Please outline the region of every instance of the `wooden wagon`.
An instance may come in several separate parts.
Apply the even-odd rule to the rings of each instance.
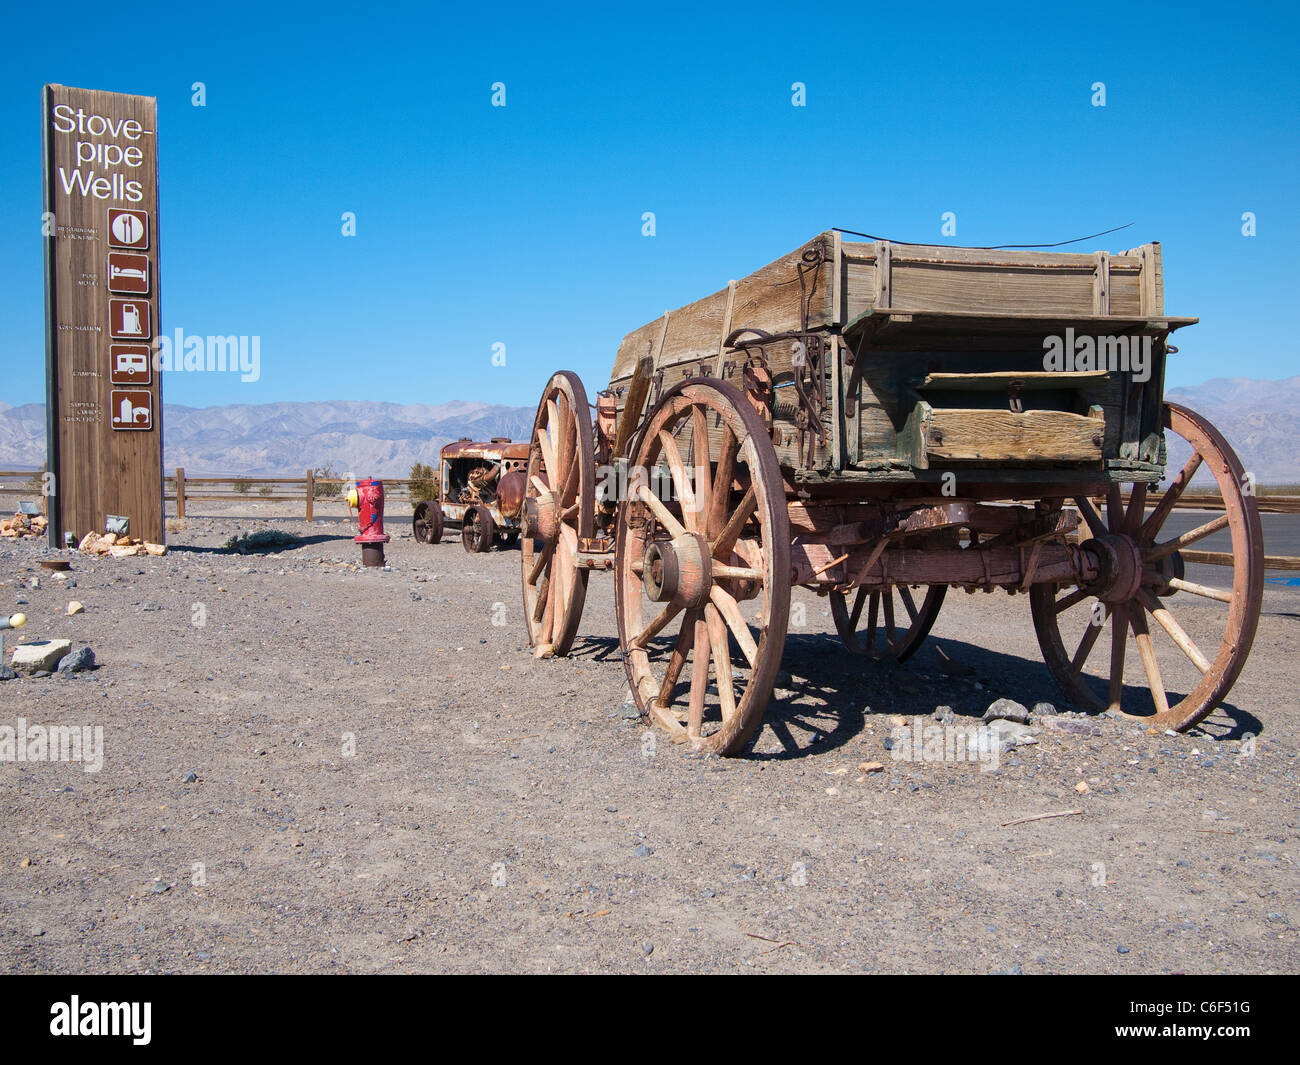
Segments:
[[[1240,463],[1221,435],[1201,416],[1162,399],[1170,333],[1197,320],[1165,315],[1160,244],[1114,253],[1045,253],[855,241],[829,230],[757,272],[627,334],[593,410],[576,374],[558,371],[544,388],[530,445],[522,543],[523,596],[530,641],[539,657],[568,654],[578,631],[590,570],[613,569],[620,643],[631,692],[644,715],[682,742],[727,755],[743,751],[761,721],[780,663],[794,585],[828,595],[838,634],[849,651],[874,659],[911,656],[929,632],[950,587],[1028,594],[1042,653],[1069,700],[1082,708],[1120,710],[1160,726],[1187,730],[1211,712],[1236,680],[1253,638],[1262,597],[1263,559],[1259,518]],[[1225,511],[1177,536],[1161,535],[1175,502],[1202,466],[1217,481]],[[1228,589],[1188,581],[1179,549],[1227,529],[1235,562]],[[1165,475],[1166,441],[1176,436],[1192,455],[1151,507],[1147,495]],[[1092,651],[1107,630],[1110,654]]]

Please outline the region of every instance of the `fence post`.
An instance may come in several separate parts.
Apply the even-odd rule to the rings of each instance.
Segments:
[[[306,472],[306,520],[309,524],[313,521],[314,513],[314,471],[309,467]]]
[[[176,515],[178,519],[183,519],[186,515],[186,511],[184,467],[177,467],[175,473]]]

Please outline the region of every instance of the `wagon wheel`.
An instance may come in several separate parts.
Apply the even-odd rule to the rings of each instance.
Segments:
[[[847,594],[836,590],[830,593],[832,615],[842,642],[850,652],[880,661],[888,657],[900,662],[905,661],[922,645],[940,611],[948,587],[944,585],[930,585],[919,604],[908,586],[896,585],[882,591],[863,587],[857,588],[850,608]]]
[[[779,668],[788,621],[792,569],[787,505],[775,451],[761,417],[736,388],[717,380],[685,381],[666,392],[646,421],[630,473],[628,499],[619,509],[616,554],[616,614],[629,687],[641,712],[670,732],[675,742],[689,741],[695,749],[726,755],[742,751],[760,723]],[[689,658],[689,685],[678,685]]]
[[[441,541],[445,521],[438,501],[422,501],[416,506],[413,518],[413,535],[417,542],[428,544],[435,544]]]
[[[1039,642],[1048,665],[1066,695],[1078,705],[1096,710],[1112,708],[1159,726],[1184,731],[1202,721],[1226,695],[1242,669],[1253,640],[1261,604],[1264,577],[1262,533],[1255,500],[1244,491],[1245,473],[1230,446],[1208,421],[1181,406],[1166,403],[1163,427],[1191,444],[1193,455],[1149,515],[1145,513],[1146,487],[1138,483],[1125,495],[1117,485],[1109,491],[1105,522],[1086,497],[1076,500],[1102,555],[1102,576],[1094,585],[1074,590],[1042,584],[1031,589],[1031,604]],[[1225,504],[1224,513],[1180,535],[1159,536],[1176,502],[1202,463],[1214,476]],[[1181,548],[1188,548],[1225,527],[1231,532],[1232,589],[1220,589],[1185,580]],[[1134,663],[1130,673],[1146,680],[1136,696],[1123,692],[1129,632],[1133,635],[1140,667]],[[1110,631],[1109,665],[1099,661],[1096,672],[1085,672],[1089,656],[1108,622]],[[1063,640],[1062,627],[1081,634],[1072,652]],[[1171,707],[1167,693],[1171,690],[1188,692]],[[1159,629],[1169,636],[1160,642],[1161,655],[1152,634]]]
[[[467,508],[462,523],[462,542],[466,551],[472,553],[486,553],[491,551],[496,534],[494,522],[489,508],[482,505]]]
[[[577,564],[578,541],[593,535],[595,500],[594,448],[588,401],[581,381],[573,372],[560,371],[549,380],[538,407],[529,452],[521,548],[521,564],[525,618],[535,658],[568,655],[581,619],[589,571]]]

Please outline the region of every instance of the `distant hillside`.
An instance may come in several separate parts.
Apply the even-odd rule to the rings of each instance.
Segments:
[[[308,467],[332,466],[337,472],[404,478],[414,462],[436,463],[440,446],[459,437],[528,439],[535,409],[459,401],[433,405],[335,401],[325,402],[254,404],[196,408],[168,404],[165,408],[165,466],[182,466],[193,476],[245,473],[256,476],[299,475]],[[1207,416],[1226,436],[1260,484],[1300,483],[1300,380],[1300,376],[1282,380],[1216,379],[1191,388],[1171,389],[1166,396]],[[44,407],[40,404],[12,406],[0,402],[0,469],[38,468],[44,460]],[[1186,461],[1186,450],[1172,447],[1169,465],[1174,472]]]
[[[300,475],[306,468],[331,466],[341,474],[406,477],[415,461],[436,464],[441,445],[464,436],[483,440],[497,435],[526,440],[531,430],[535,409],[458,401],[435,405],[406,405],[374,402],[340,401],[332,402],[282,403],[194,408],[170,404],[164,406],[165,467],[183,466],[191,476],[245,473],[255,476]],[[42,403],[0,409],[0,468],[40,467],[45,457],[45,415]]]
[[[1300,483],[1300,375],[1281,380],[1257,380],[1241,378],[1218,378],[1193,387],[1167,390],[1166,398],[1204,415],[1227,439],[1239,456],[1246,471],[1253,473],[1258,483],[1264,485]],[[1172,476],[1188,458],[1188,449],[1171,447],[1168,465]],[[1206,486],[1211,478],[1202,473],[1194,482],[1199,487]]]

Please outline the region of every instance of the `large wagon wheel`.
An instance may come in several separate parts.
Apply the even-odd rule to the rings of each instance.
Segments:
[[[556,372],[545,387],[536,415],[528,459],[521,548],[524,610],[530,641],[536,657],[565,656],[570,651],[582,614],[589,571],[577,565],[578,540],[594,535],[594,453],[589,406],[581,380],[571,371]]]
[[[1244,469],[1229,445],[1207,420],[1179,405],[1165,404],[1164,428],[1189,442],[1193,455],[1149,515],[1145,513],[1146,485],[1136,484],[1126,496],[1117,485],[1109,491],[1105,522],[1086,497],[1076,500],[1102,557],[1102,577],[1092,586],[1073,589],[1039,584],[1030,592],[1033,616],[1044,658],[1066,695],[1079,706],[1099,710],[1110,707],[1158,726],[1184,731],[1205,719],[1226,695],[1242,669],[1253,640],[1261,604],[1264,578],[1262,533],[1255,499],[1246,493]],[[1226,512],[1178,536],[1158,537],[1174,505],[1202,463],[1215,476]],[[1181,551],[1225,527],[1230,530],[1233,562],[1231,591],[1185,580]],[[1146,686],[1135,695],[1123,691],[1128,633],[1133,634]],[[1111,634],[1109,664],[1092,673],[1085,672],[1090,654],[1108,622]],[[1068,651],[1061,630],[1066,621],[1079,636],[1076,650]],[[1158,627],[1169,636],[1161,656],[1151,633]],[[1169,705],[1168,690],[1188,692],[1179,702]],[[1179,620],[1170,606],[1177,596]]]
[[[616,612],[628,684],[641,713],[696,749],[726,755],[743,751],[762,719],[779,668],[788,621],[791,584],[790,537],[785,495],[774,448],[760,416],[736,388],[717,380],[685,381],[666,392],[647,419],[630,473],[628,499],[619,508],[616,550]],[[689,684],[678,685],[689,658]]]
[[[848,651],[879,661],[889,657],[902,663],[921,646],[937,618],[947,591],[946,585],[930,585],[919,604],[908,586],[896,585],[882,591],[863,587],[856,589],[851,608],[846,594],[837,590],[830,593],[832,616],[842,642]]]
[[[444,528],[444,518],[440,505],[437,501],[426,500],[417,504],[413,517],[413,536],[418,543],[435,544],[441,541]]]

